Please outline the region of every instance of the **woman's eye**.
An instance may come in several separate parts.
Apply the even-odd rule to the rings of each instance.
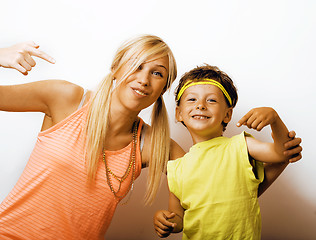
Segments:
[[[193,98],[188,98],[187,101],[195,101],[197,99]]]
[[[143,68],[143,66],[141,64],[138,68],[138,70],[142,70]]]
[[[162,73],[157,71],[153,72],[154,75],[161,77],[163,77]]]
[[[209,99],[206,101],[211,102],[216,102],[216,100],[214,99]]]

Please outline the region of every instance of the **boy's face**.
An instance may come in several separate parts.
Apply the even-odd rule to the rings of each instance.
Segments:
[[[176,119],[183,122],[188,129],[192,137],[194,144],[198,142],[205,141],[217,137],[222,136],[223,128],[222,122],[228,123],[230,121],[232,114],[232,108],[228,107],[223,94],[221,90],[217,86],[211,85],[195,85],[186,89],[183,94],[180,101],[180,105],[176,109]]]

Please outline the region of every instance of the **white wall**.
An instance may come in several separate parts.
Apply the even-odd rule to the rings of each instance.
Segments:
[[[0,69],[1,84],[14,84],[46,79],[64,79],[92,89],[108,71],[114,52],[121,42],[137,34],[148,33],[160,36],[170,45],[176,57],[180,76],[186,71],[203,63],[217,65],[231,76],[239,89],[239,101],[234,113],[234,117],[227,131],[227,135],[235,134],[241,130],[234,127],[235,122],[252,107],[263,106],[272,106],[279,112],[289,129],[294,129],[303,140],[303,159],[298,163],[289,166],[279,179],[260,199],[263,223],[263,240],[296,239],[308,240],[316,238],[316,155],[313,150],[314,122],[316,115],[316,106],[314,96],[316,69],[314,65],[316,52],[315,15],[316,5],[315,1],[280,1],[255,1],[251,0],[237,1],[210,1],[130,0],[118,1],[92,0],[88,1],[76,0],[62,0],[48,1],[39,0],[1,1],[0,28],[0,48],[22,41],[33,40],[58,61],[54,66],[39,59],[36,68],[26,77],[12,70]],[[4,199],[14,185],[23,170],[34,144],[43,115],[38,113],[14,113],[0,112],[0,202]],[[144,190],[145,174],[141,175],[129,204],[119,207],[109,231],[107,235],[108,239],[156,239],[151,223],[153,212],[159,208],[165,208],[168,203],[165,180],[158,199],[153,207],[143,207],[142,200]],[[185,129],[174,121],[173,89],[165,98],[170,114],[172,137],[187,150],[191,143]],[[260,134],[250,131],[259,139],[270,140],[268,128]],[[180,233],[168,239],[181,239]],[[141,114],[148,121],[148,110]]]

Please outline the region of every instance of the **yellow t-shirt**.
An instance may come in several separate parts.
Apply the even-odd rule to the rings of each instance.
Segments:
[[[183,222],[183,240],[188,239],[206,240],[207,239],[252,239],[260,239],[261,231],[261,219],[260,210],[257,197],[258,186],[263,181],[264,175],[263,163],[254,161],[254,167],[250,164],[245,137],[246,133],[244,132],[231,138],[220,137],[196,144],[191,147],[190,151],[181,158],[168,162],[168,182],[170,191],[178,197],[182,206],[185,210]]]

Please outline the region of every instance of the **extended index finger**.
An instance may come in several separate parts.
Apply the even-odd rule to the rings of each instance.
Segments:
[[[46,53],[36,48],[33,48],[31,47],[26,50],[28,51],[30,55],[38,57],[49,62],[53,64],[56,62],[55,59]]]
[[[237,123],[237,125],[238,127],[244,125],[248,120],[252,114],[252,112],[250,111],[242,117]]]

